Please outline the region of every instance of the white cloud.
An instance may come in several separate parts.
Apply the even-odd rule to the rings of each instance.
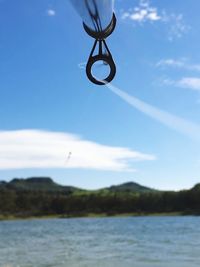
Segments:
[[[183,88],[186,88],[198,91],[200,91],[200,78],[194,77],[185,77],[180,80],[176,82],[175,83],[176,86],[179,86]]]
[[[139,2],[139,6],[131,10],[131,8],[129,11],[123,12],[122,17],[122,19],[127,19],[127,18],[140,23],[147,21],[157,21],[161,19],[161,18],[158,14],[157,8],[153,7],[151,7],[148,1],[144,1],[142,0]]]
[[[175,86],[176,84],[177,83],[173,80],[168,78],[162,78],[160,79],[160,83],[161,85],[165,85],[170,86],[168,85],[172,86]]]
[[[175,67],[182,68],[186,65],[185,64],[182,60],[168,59],[164,59],[166,60],[161,60],[155,65],[158,67],[167,67],[165,66],[170,67]]]
[[[184,77],[179,80],[174,80],[165,78],[162,80],[162,84],[165,85],[178,87],[192,90],[199,91],[200,91],[200,78],[196,77]]]
[[[47,11],[47,15],[50,16],[55,16],[56,15],[56,11],[52,9],[48,9]]]
[[[80,69],[84,69],[85,71],[87,63],[88,62],[82,62],[78,64],[78,66]]]
[[[166,12],[164,9],[160,11],[155,7],[150,6],[150,1],[146,0],[140,0],[138,6],[134,8],[127,11],[122,11],[122,15],[121,17],[123,20],[128,19],[136,23],[142,24],[148,22],[157,22],[162,23],[162,24],[167,26],[167,35],[169,40],[171,41],[175,38],[179,38],[183,36],[189,29],[189,28],[185,23],[182,14],[178,14],[170,13]]]
[[[107,146],[83,139],[76,135],[67,133],[36,130],[18,130],[16,131],[0,131],[0,169],[13,169],[36,168],[78,168],[103,170],[122,171],[132,171],[129,160],[136,161],[155,160],[155,156],[134,151],[128,148]],[[67,159],[70,151],[71,153],[70,160]]]
[[[186,59],[181,59],[177,60],[173,59],[163,59],[165,60],[161,60],[155,65],[158,67],[172,67],[188,70],[192,71],[196,71],[200,72],[200,64],[193,64],[189,63]]]
[[[149,19],[152,21],[156,21],[161,19],[161,18],[159,15],[158,17],[157,10],[154,11],[148,14],[147,18],[148,16],[148,20]]]
[[[167,85],[179,87],[197,91],[200,91],[200,77],[188,76],[186,77],[182,77],[181,79],[177,80],[171,80],[173,79],[165,78],[161,79],[161,83],[165,85]],[[156,67],[166,68],[175,68],[190,71],[195,72],[193,71],[200,72],[200,64],[193,64],[189,62],[188,61],[188,60],[184,58],[182,59],[177,60],[173,59],[168,59],[160,60],[156,65]]]
[[[190,27],[189,26],[185,24],[183,16],[183,14],[175,14],[173,13],[169,14],[164,10],[162,13],[162,22],[166,24],[168,28],[168,37],[169,41],[173,41],[176,38],[180,38],[189,31]]]

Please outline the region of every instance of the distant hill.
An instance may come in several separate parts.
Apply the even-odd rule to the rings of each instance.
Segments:
[[[34,216],[60,216],[65,217],[88,216],[89,214],[108,215],[133,213],[142,215],[147,214],[175,213],[187,215],[200,215],[200,184],[197,184],[189,190],[183,190],[178,192],[172,191],[160,191],[149,188],[134,182],[130,182],[96,190],[84,190],[70,186],[63,186],[56,183],[49,177],[33,177],[26,179],[16,178],[8,182],[4,181],[0,182],[0,220],[11,217],[22,218]]]
[[[126,182],[128,183],[124,183],[119,185],[112,186],[108,188],[107,189],[112,192],[132,192],[139,193],[150,192],[155,191],[155,190],[141,185],[137,183],[133,182]]]
[[[47,177],[33,177],[25,179],[19,178],[15,178],[9,182],[0,181],[0,189],[4,189],[20,191],[35,191],[54,192],[73,192],[80,189],[70,186],[62,186],[54,182],[51,178]]]
[[[19,191],[33,191],[54,192],[68,192],[75,193],[73,192],[83,191],[81,192],[87,191],[87,190],[83,190],[75,187],[69,186],[63,186],[56,183],[50,178],[48,177],[32,177],[25,179],[19,178],[15,178],[9,182],[1,181],[0,182],[0,189],[9,189]],[[108,192],[120,192],[127,193],[125,192],[136,193],[141,193],[155,191],[153,189],[146,187],[134,182],[129,182],[118,185],[114,185],[110,187],[103,189],[98,190],[100,191],[102,190]],[[88,190],[89,191],[91,192],[91,190]]]
[[[194,187],[193,186],[191,190],[193,191],[200,192],[200,183],[196,184]]]

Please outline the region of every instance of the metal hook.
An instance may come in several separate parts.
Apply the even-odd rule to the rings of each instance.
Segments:
[[[107,83],[111,82],[115,76],[116,72],[116,66],[112,57],[112,55],[106,43],[105,39],[114,31],[116,24],[116,18],[114,13],[113,17],[110,23],[106,29],[102,31],[98,31],[96,32],[90,29],[87,25],[83,24],[86,32],[92,37],[95,38],[95,41],[91,52],[88,61],[86,68],[86,73],[89,80],[94,83],[98,85],[104,85]],[[99,61],[102,61],[106,63],[106,65],[108,65],[110,69],[110,73],[109,74],[106,78],[102,80],[98,80],[97,78],[93,76],[92,72],[92,68],[94,64]],[[96,49],[98,45],[98,54],[94,55]]]
[[[94,83],[98,85],[104,85],[107,83],[111,82],[115,76],[116,72],[116,67],[114,61],[106,43],[105,40],[95,40],[94,46],[93,47],[89,58],[86,67],[86,73],[89,80]],[[106,63],[106,65],[108,65],[110,69],[110,73],[109,74],[106,78],[102,80],[98,80],[96,76],[95,78],[92,73],[92,68],[95,63],[99,61],[102,61]],[[99,46],[98,49],[98,53],[97,55],[93,55],[97,45]],[[103,52],[103,48],[104,46],[104,51],[106,52]]]

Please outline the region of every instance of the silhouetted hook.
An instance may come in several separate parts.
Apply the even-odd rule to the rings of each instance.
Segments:
[[[100,31],[94,31],[90,29],[87,25],[83,23],[85,31],[92,37],[95,38],[95,41],[91,52],[88,61],[86,68],[86,73],[90,81],[98,85],[104,85],[107,83],[111,82],[115,76],[116,72],[116,67],[110,51],[106,43],[105,39],[114,31],[116,24],[116,18],[114,14],[111,22],[105,30],[98,32]],[[107,64],[110,68],[110,72],[108,76],[104,79],[103,80],[99,80],[95,77],[93,76],[92,72],[92,68],[94,64],[99,61],[102,61]],[[98,54],[94,55],[96,49],[98,45]]]
[[[110,52],[106,44],[105,40],[96,40],[86,66],[86,73],[89,80],[94,83],[98,85],[104,85],[107,83],[111,82],[115,76],[116,72],[116,67],[114,61]],[[102,80],[98,80],[97,77],[93,76],[92,69],[93,65],[98,61],[102,61],[108,65],[110,69],[110,72],[108,76]],[[93,55],[94,52],[97,45],[99,46],[98,53],[97,55]],[[102,49],[104,45],[106,53],[104,52],[103,54]]]

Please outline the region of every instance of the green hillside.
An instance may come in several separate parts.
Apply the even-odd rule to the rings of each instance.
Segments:
[[[9,182],[1,181],[0,182],[0,191],[2,188],[6,189],[10,189],[18,191],[34,191],[55,192],[66,192],[77,193],[81,192],[83,193],[100,192],[115,193],[113,192],[132,193],[136,193],[151,192],[156,190],[146,187],[134,182],[129,182],[122,184],[118,185],[114,185],[110,187],[102,189],[91,191],[93,190],[85,190],[70,186],[63,186],[56,183],[50,178],[48,177],[32,177],[25,179],[19,178],[15,178]]]
[[[109,187],[108,190],[111,192],[133,192],[138,193],[149,192],[156,191],[152,189],[141,185],[137,183],[133,182],[128,182],[120,185],[118,185]]]
[[[68,193],[70,192],[72,193],[76,191],[80,190],[80,189],[70,186],[62,186],[54,182],[51,178],[47,177],[32,177],[30,178],[25,179],[19,178],[15,178],[9,182],[3,182],[5,181],[0,182],[0,189],[8,190],[23,191],[34,191],[53,192],[64,192]]]
[[[8,217],[27,218],[33,216],[39,217],[42,216],[59,216],[63,217],[88,216],[88,214],[103,215],[128,214],[160,214],[164,213],[168,214],[175,213],[187,215],[188,214],[196,215],[200,214],[200,184],[195,185],[192,189],[177,192],[171,191],[160,191],[149,188],[133,182],[130,182],[105,188],[98,190],[84,190],[70,186],[63,186],[56,183],[49,177],[32,177],[27,179],[16,178],[8,182],[0,181],[0,219],[10,218]]]

